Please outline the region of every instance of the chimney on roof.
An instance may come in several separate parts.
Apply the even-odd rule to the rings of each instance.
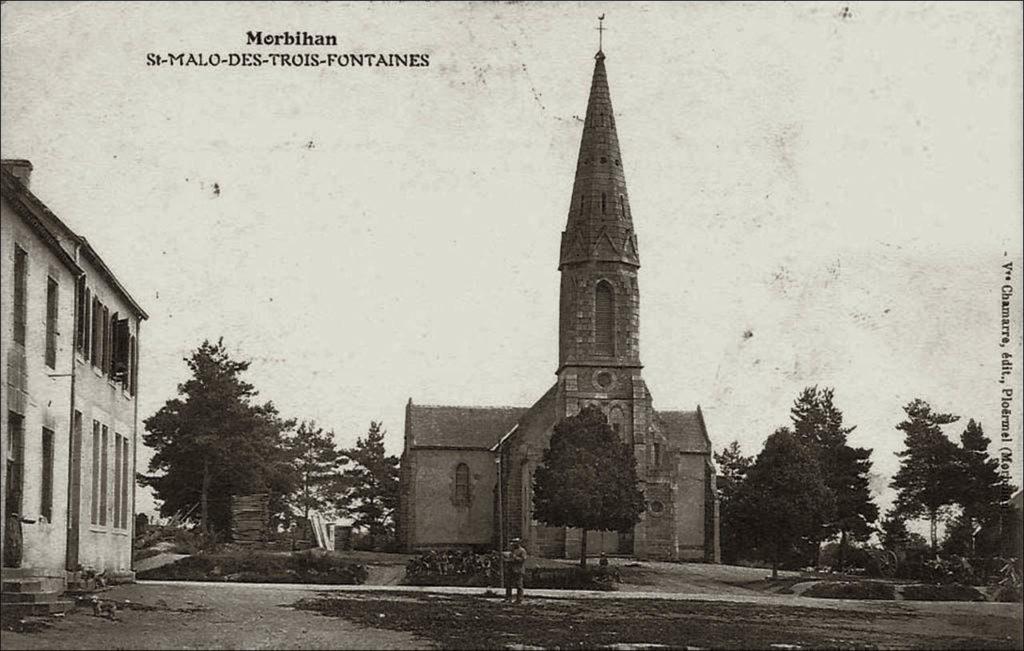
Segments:
[[[30,161],[22,159],[3,159],[0,164],[18,179],[24,186],[29,187],[31,174],[33,166]]]

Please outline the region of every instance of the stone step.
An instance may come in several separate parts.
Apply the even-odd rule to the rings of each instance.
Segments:
[[[20,593],[43,592],[43,579],[25,579],[9,580],[4,579],[0,585],[0,590],[4,593]]]
[[[64,600],[56,600],[42,603],[25,602],[23,603],[4,603],[3,608],[4,619],[11,617],[38,616],[43,616],[67,612],[73,608],[73,602]]]
[[[0,603],[6,604],[23,603],[42,603],[58,601],[61,595],[59,593],[43,592],[4,592],[0,594]]]

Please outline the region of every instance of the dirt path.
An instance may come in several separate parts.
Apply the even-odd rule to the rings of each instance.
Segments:
[[[155,608],[151,610],[125,609],[118,611],[116,622],[93,616],[90,610],[80,609],[54,621],[48,629],[32,633],[3,632],[3,649],[237,649],[419,649],[432,647],[431,642],[409,633],[362,626],[342,619],[328,618],[288,607],[302,598],[316,593],[234,584],[220,584],[214,587],[199,584],[159,585],[137,584],[117,587],[102,594],[104,598]]]

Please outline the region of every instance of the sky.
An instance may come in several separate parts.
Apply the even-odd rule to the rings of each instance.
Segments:
[[[553,383],[557,359],[558,247],[567,212],[597,40],[597,15],[605,13],[604,51],[640,252],[641,358],[656,409],[702,409],[716,450],[736,439],[752,455],[771,432],[789,422],[789,407],[805,385],[833,386],[856,445],[874,449],[873,489],[884,508],[894,497],[886,484],[898,467],[902,406],[917,397],[964,418],[946,431],[957,439],[967,418],[977,418],[991,438],[999,439],[1000,353],[1013,353],[1015,397],[1010,430],[1014,481],[1021,482],[1022,88],[1022,26],[1019,5],[974,3],[569,3],[459,4],[6,2],[0,9],[1,155],[33,161],[32,189],[62,220],[87,237],[150,316],[141,333],[140,417],[155,413],[187,376],[183,359],[204,340],[222,338],[236,356],[253,361],[248,379],[288,417],[317,420],[350,447],[374,419],[385,423],[389,452],[401,453],[405,403],[530,406]],[[427,53],[429,67],[147,67],[147,53],[309,53]],[[247,46],[246,31],[333,33],[338,47]],[[1010,348],[1000,348],[1000,294],[1008,261],[1016,294]]]

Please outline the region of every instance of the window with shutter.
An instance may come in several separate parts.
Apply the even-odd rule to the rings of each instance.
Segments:
[[[101,361],[102,351],[103,307],[98,298],[94,296],[92,306],[92,334],[91,357],[93,366],[99,368],[102,366]]]
[[[57,325],[58,315],[59,287],[58,283],[52,278],[47,277],[45,340],[44,356],[46,365],[51,369],[55,369],[56,363],[56,346],[58,331]]]
[[[100,474],[100,487],[99,524],[106,527],[107,521],[108,491],[109,476],[108,471],[109,435],[109,431],[107,425],[101,425],[102,436],[101,443]]]
[[[74,346],[77,351],[82,351],[84,344],[84,331],[85,327],[84,320],[84,314],[85,308],[84,304],[85,296],[85,278],[82,276],[76,280],[75,291],[75,308],[74,317],[75,321],[74,342]]]
[[[92,457],[92,472],[91,503],[91,516],[90,520],[91,524],[99,524],[99,479],[100,457],[100,423],[94,420],[93,424]]]
[[[121,496],[120,484],[122,479],[121,474],[122,439],[119,434],[115,433],[115,449],[113,473],[113,528],[121,528],[120,516]]]
[[[603,280],[597,283],[595,294],[595,345],[596,353],[600,355],[614,355],[614,319],[615,315],[614,292],[610,284]]]
[[[87,360],[91,359],[92,323],[92,302],[90,289],[87,286],[84,291],[83,308],[83,333],[82,350],[84,358]]]
[[[122,383],[127,390],[128,385],[128,376],[130,360],[129,340],[130,336],[128,319],[117,319],[115,313],[113,344],[113,371],[112,375],[113,379]]]
[[[27,252],[15,244],[14,273],[14,286],[13,325],[14,329],[13,338],[15,342],[24,345],[26,340],[27,318],[27,279],[28,269]]]

